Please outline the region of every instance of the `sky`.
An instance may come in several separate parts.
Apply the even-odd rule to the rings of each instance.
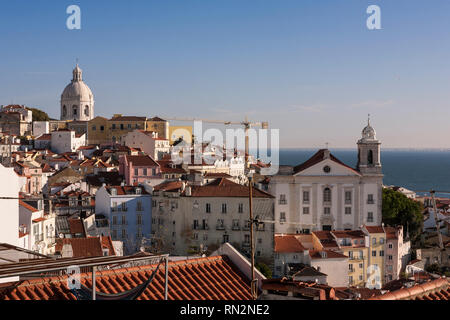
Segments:
[[[83,71],[83,78],[95,95],[95,115],[109,117],[116,113],[131,115],[171,117],[188,117],[240,121],[246,116],[252,121],[269,121],[269,127],[280,130],[280,146],[287,148],[320,148],[329,143],[330,148],[354,148],[370,112],[372,124],[384,148],[450,148],[449,102],[450,52],[450,0],[421,1],[337,0],[177,0],[79,1],[49,0],[29,1],[0,1],[0,106],[12,103],[41,108],[54,118],[60,118],[59,98],[64,88],[70,82],[77,58]],[[81,30],[68,30],[66,8],[73,3],[81,7]],[[374,4],[381,8],[381,30],[369,30],[366,25],[368,6]]]

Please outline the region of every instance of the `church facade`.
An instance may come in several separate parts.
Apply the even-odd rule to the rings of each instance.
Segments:
[[[88,86],[84,82],[82,76],[82,71],[77,64],[73,72],[73,78],[70,84],[66,86],[62,94],[60,103],[61,107],[61,113],[60,120],[83,121],[88,121],[94,118],[94,97],[92,92]]]
[[[376,139],[375,132],[369,122],[362,132],[362,138],[357,142],[358,150],[358,162],[356,168],[350,167],[332,155],[328,149],[321,149],[308,160],[297,166],[281,166],[278,174],[271,177],[268,191],[276,197],[275,208],[275,233],[306,233],[319,230],[346,230],[358,229],[361,225],[378,226],[382,224],[382,181],[383,177],[380,159],[380,141]]]

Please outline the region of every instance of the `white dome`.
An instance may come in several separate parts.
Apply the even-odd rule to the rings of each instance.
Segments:
[[[94,118],[94,98],[91,89],[82,81],[82,71],[77,64],[73,71],[73,78],[70,84],[66,86],[61,96],[61,120],[71,120],[88,121]]]
[[[77,81],[71,83],[67,85],[62,94],[61,99],[62,101],[67,100],[71,100],[75,98],[78,99],[82,101],[88,101],[92,99],[93,97],[92,91],[90,89],[83,81]]]

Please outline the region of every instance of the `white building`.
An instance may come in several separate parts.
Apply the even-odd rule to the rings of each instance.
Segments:
[[[270,178],[269,192],[276,197],[275,208],[275,233],[297,233],[324,230],[358,229],[363,224],[376,226],[381,225],[382,177],[380,158],[380,143],[375,136],[375,131],[369,124],[362,130],[362,137],[358,142],[358,163],[356,169],[345,164],[332,155],[328,149],[321,149],[308,160],[297,166],[281,166],[278,174]]]
[[[82,75],[82,71],[77,64],[73,72],[73,77],[72,81],[64,90],[61,96],[61,120],[66,120],[87,121],[94,118],[94,97],[92,92],[88,86],[83,82]]]
[[[74,132],[76,131],[71,131],[67,129],[59,129],[59,130],[51,132],[51,150],[56,153],[76,152],[78,148],[85,145],[86,141],[86,134],[78,135]]]
[[[50,131],[50,126],[49,121],[33,121],[33,136],[38,137],[44,134],[48,134]]]
[[[148,193],[143,187],[127,186],[103,186],[96,192],[95,205],[95,209],[96,215],[102,215],[108,219],[108,224],[110,228],[111,239],[114,241],[118,240],[124,242],[124,250],[126,254],[131,254],[139,251],[143,238],[150,238],[152,226],[151,224],[152,208],[152,195]]]
[[[0,243],[5,243],[16,246],[19,244],[19,204],[17,199],[19,191],[19,179],[13,168],[7,168],[0,164],[0,194],[3,199],[0,199],[1,216],[0,231]],[[1,278],[0,283],[12,281],[18,281],[18,276],[13,278]],[[6,198],[12,198],[10,199],[4,199]]]
[[[153,131],[136,130],[129,132],[122,137],[122,140],[126,146],[133,148],[140,148],[145,154],[150,155],[153,159],[158,160],[162,160],[163,156],[170,153],[170,145],[168,139],[163,139],[158,137],[158,133]]]

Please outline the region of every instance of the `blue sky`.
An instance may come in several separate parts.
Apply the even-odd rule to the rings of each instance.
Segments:
[[[280,128],[281,147],[323,147],[327,141],[331,147],[354,147],[369,113],[383,147],[450,148],[449,102],[450,52],[450,0],[421,1],[309,0],[247,1],[238,0],[140,1],[31,1],[19,0],[0,3],[0,104],[18,103],[41,108],[55,118],[59,117],[59,97],[68,82],[77,57],[84,72],[84,79],[95,94],[95,114],[108,117],[115,113],[152,116],[195,117],[232,120],[241,120],[247,115],[252,121],[268,120],[272,128]],[[72,4],[80,5],[82,13],[82,30],[66,29],[66,7]],[[369,31],[366,27],[366,8],[372,4],[380,5],[382,30]]]

